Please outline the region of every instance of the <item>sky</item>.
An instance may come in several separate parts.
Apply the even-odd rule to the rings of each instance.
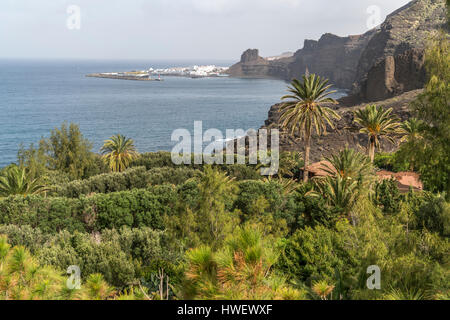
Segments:
[[[388,14],[406,4],[409,0],[188,0],[0,0],[0,58],[91,59],[197,59],[238,60],[242,52],[249,48],[259,48],[261,56],[272,56],[288,51],[295,51],[302,48],[305,39],[317,39],[324,33],[328,32],[343,36],[363,33],[384,20]]]

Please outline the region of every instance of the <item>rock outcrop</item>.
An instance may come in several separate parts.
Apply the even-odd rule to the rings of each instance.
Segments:
[[[405,92],[423,87],[426,80],[426,73],[424,65],[424,51],[420,49],[412,49],[395,56],[388,56],[374,65],[368,72],[366,76],[355,93],[364,101],[377,101],[392,97]]]
[[[354,111],[364,107],[368,104],[363,104],[350,107],[346,105],[346,100],[342,98],[337,106],[333,106],[341,116],[341,120],[337,121],[334,130],[328,127],[328,134],[320,136],[313,135],[311,142],[311,162],[319,161],[337,151],[342,149],[347,146],[351,148],[361,149],[364,153],[368,143],[367,135],[359,132],[360,128],[354,122]],[[411,115],[408,107],[410,102],[415,99],[422,90],[413,90],[393,98],[377,102],[377,104],[386,108],[393,107],[393,113],[402,121],[408,119]],[[303,151],[304,141],[297,136],[293,136],[285,132],[280,132],[280,151]],[[268,119],[262,129],[280,129],[279,122],[280,115],[279,110],[281,105],[278,104],[271,107],[268,115]],[[382,151],[394,151],[398,146],[386,141],[382,141],[381,145]]]
[[[259,51],[256,49],[249,49],[242,54],[240,62],[230,67],[227,72],[230,76],[245,78],[269,78],[286,79],[288,72],[288,62],[293,58],[284,58],[273,60],[265,59],[259,56]]]
[[[374,34],[374,31],[370,31],[362,35],[344,37],[340,37],[329,33],[323,35],[318,41],[310,40],[305,41],[303,49],[298,50],[295,54],[293,60],[287,65],[288,72],[285,78],[287,80],[298,77],[306,72],[304,70],[326,77],[336,86],[343,89],[348,89],[352,88],[359,60],[364,49]]]
[[[364,50],[358,64],[353,92],[365,101],[385,99],[406,91],[423,87],[426,78],[424,67],[424,48],[429,40],[438,30],[447,28],[447,12],[445,0],[414,0],[389,15],[373,36]]]
[[[447,27],[446,7],[445,0],[414,0],[389,15],[380,27],[369,31],[362,35],[342,37],[327,33],[318,40],[305,40],[303,48],[299,50],[291,57],[273,60],[265,59],[259,56],[258,49],[248,50],[242,55],[241,61],[230,68],[228,73],[232,76],[240,77],[263,78],[267,77],[281,79],[289,81],[293,78],[299,78],[307,70],[329,79],[331,83],[340,88],[352,90],[352,96],[359,101],[376,101],[386,99],[410,90],[422,88],[426,77],[424,67],[424,48],[429,38],[439,30]]]

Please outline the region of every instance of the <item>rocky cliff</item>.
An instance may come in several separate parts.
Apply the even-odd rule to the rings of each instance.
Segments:
[[[310,40],[305,41],[303,49],[298,50],[295,54],[292,62],[289,63],[287,67],[288,72],[285,77],[286,80],[296,78],[305,73],[306,68],[309,72],[314,73],[327,77],[335,86],[345,89],[350,89],[353,84],[359,60],[364,49],[374,34],[374,31],[370,31],[362,35],[344,37],[340,37],[329,33],[323,35],[318,41]]]
[[[362,35],[342,37],[327,33],[318,40],[306,40],[303,48],[297,51],[293,57],[271,60],[265,59],[259,56],[258,49],[248,50],[242,55],[240,62],[232,66],[229,70],[230,76],[259,78],[264,77],[276,78],[287,80],[300,77],[308,69],[310,73],[315,73],[330,79],[331,83],[340,88],[351,89],[354,97],[361,101],[376,101],[386,99],[410,90],[422,88],[425,80],[424,59],[423,50],[428,39],[440,29],[446,28],[446,11],[445,0],[414,0],[389,15],[381,26]]]
[[[365,148],[368,144],[367,134],[359,133],[360,128],[353,122],[354,118],[353,112],[358,109],[363,108],[368,104],[362,104],[348,108],[346,99],[341,99],[338,106],[333,106],[341,116],[341,120],[337,121],[335,126],[335,130],[328,128],[328,134],[320,136],[313,135],[311,142],[311,161],[319,161],[335,152],[344,148],[347,146],[352,148],[361,149],[362,152],[366,152]],[[386,108],[393,107],[393,113],[402,121],[408,119],[411,115],[408,107],[410,102],[415,99],[422,90],[413,90],[393,98],[377,102],[377,104]],[[297,136],[293,136],[281,131],[280,138],[280,151],[303,151],[304,141]],[[280,103],[271,107],[268,115],[268,119],[262,129],[280,129],[279,123],[280,113],[279,114]],[[386,141],[382,141],[381,145],[382,151],[394,151],[398,146]]]
[[[268,78],[287,79],[288,71],[288,64],[292,61],[292,57],[284,58],[273,60],[265,59],[259,56],[259,51],[256,49],[249,49],[242,54],[240,62],[234,65],[229,68],[227,73],[234,77],[249,78]]]
[[[385,99],[406,91],[423,87],[426,77],[424,67],[424,48],[429,40],[438,30],[447,28],[447,21],[445,0],[414,0],[391,14],[387,18],[373,36],[364,50],[358,64],[354,86],[353,93],[358,95],[363,100],[367,101]]]

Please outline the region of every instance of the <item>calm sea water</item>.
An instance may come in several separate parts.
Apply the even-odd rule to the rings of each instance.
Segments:
[[[117,132],[133,138],[139,151],[143,152],[170,150],[176,142],[171,142],[171,134],[174,129],[183,128],[193,131],[193,123],[197,120],[203,120],[203,130],[216,127],[225,133],[225,129],[257,129],[263,124],[271,104],[278,103],[286,88],[286,83],[278,80],[258,80],[223,78],[194,79],[178,77],[165,77],[165,82],[147,82],[89,78],[84,77],[87,73],[138,70],[198,64],[214,64],[224,66],[230,66],[232,61],[162,61],[28,61],[0,60],[0,168],[16,160],[17,150],[22,142],[25,146],[38,142],[41,137],[49,135],[50,130],[60,125],[65,121],[77,123],[86,137],[93,142],[94,151],[98,151],[104,140]]]

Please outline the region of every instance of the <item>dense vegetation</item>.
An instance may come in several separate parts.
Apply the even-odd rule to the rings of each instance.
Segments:
[[[368,138],[367,155],[351,149],[338,150],[327,159],[330,164],[323,168],[328,176],[300,182],[302,170],[309,157],[307,149],[303,158],[297,152],[281,154],[278,175],[265,178],[259,175],[258,167],[249,165],[175,166],[168,152],[138,154],[131,139],[118,135],[106,141],[101,156],[91,152],[91,143],[84,138],[77,126],[64,124],[36,146],[20,149],[17,164],[1,169],[0,185],[0,299],[355,299],[450,299],[449,238],[450,234],[449,173],[449,112],[450,74],[448,41],[443,35],[426,53],[430,79],[424,91],[410,107],[415,117],[402,124],[392,114],[392,110],[370,106],[355,113],[355,120]],[[308,138],[314,127],[318,134],[337,117],[333,111],[321,106],[329,92],[325,81],[310,75],[292,84],[290,99],[282,110],[285,130],[300,131]],[[410,170],[420,172],[426,191],[400,193],[395,180],[377,180],[375,173],[379,167],[395,171]],[[79,290],[67,288],[65,272],[70,265],[79,265],[83,282]],[[381,288],[373,291],[367,287],[367,267],[377,265],[381,271]],[[380,140],[386,137],[400,145],[396,154],[375,153]]]

